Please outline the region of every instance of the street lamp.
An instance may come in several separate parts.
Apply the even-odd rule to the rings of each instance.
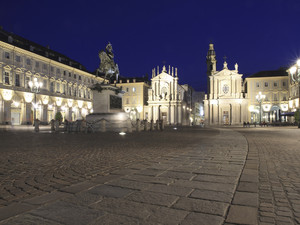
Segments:
[[[263,99],[265,99],[265,95],[262,95],[262,93],[260,91],[258,95],[256,95],[256,99],[259,104],[260,108],[259,113],[260,111],[260,125],[261,123],[261,107]]]
[[[291,67],[289,70],[291,78],[293,82],[298,83],[298,90],[299,88],[298,95],[298,99],[299,97],[298,101],[300,104],[300,59],[298,59],[295,66]],[[298,121],[298,126],[300,129],[300,124]],[[299,108],[299,115],[300,113],[300,106]]]
[[[34,105],[33,103],[34,109],[34,123],[36,119],[36,111],[37,105],[36,98],[36,94],[40,92],[40,88],[44,85],[43,84],[42,82],[38,82],[37,78],[34,78],[32,83],[32,81],[28,81],[30,82],[28,84],[32,92],[34,92],[35,96]]]

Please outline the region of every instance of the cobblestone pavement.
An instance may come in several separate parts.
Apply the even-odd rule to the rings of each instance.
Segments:
[[[249,143],[249,155],[252,151],[251,161],[258,162],[258,164],[255,163],[255,168],[259,165],[258,169],[259,175],[258,191],[259,197],[259,224],[263,225],[272,224],[300,224],[300,141],[300,129],[294,128],[252,128],[248,129],[239,129],[239,131],[245,135]]]
[[[0,133],[0,224],[127,224],[276,224],[297,224],[300,208],[298,170],[297,164],[299,156],[298,149],[300,133],[297,129],[256,128],[230,129],[209,129],[190,127],[160,132],[145,132],[128,134],[124,136],[111,133],[84,134],[50,133],[45,130],[39,133],[14,130]]]

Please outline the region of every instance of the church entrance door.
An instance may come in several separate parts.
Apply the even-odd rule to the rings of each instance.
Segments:
[[[229,125],[229,112],[227,111],[223,111],[223,124],[225,125]]]

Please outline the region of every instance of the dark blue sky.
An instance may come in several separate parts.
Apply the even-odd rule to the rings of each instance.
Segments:
[[[188,83],[197,90],[206,90],[206,65],[205,58],[210,40],[214,43],[218,61],[217,68],[221,70],[223,63],[223,56],[226,55],[229,69],[233,69],[237,61],[240,73],[248,75],[263,70],[270,70],[289,65],[294,62],[300,55],[300,0],[239,0],[235,1],[213,0],[158,1],[154,0],[148,1],[140,0],[136,1],[125,0],[91,1],[42,1],[28,0],[26,1],[5,1],[5,7],[0,8],[0,24],[5,29],[44,46],[49,45],[51,49],[55,50],[81,63],[90,71],[95,70],[99,64],[98,51],[105,48],[108,41],[112,43],[116,61],[119,65],[121,75],[130,77],[135,76],[151,75],[151,70],[158,65],[162,66],[164,63],[178,68],[179,81],[181,84]]]

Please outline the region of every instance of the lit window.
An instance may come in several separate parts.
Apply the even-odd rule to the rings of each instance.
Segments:
[[[10,79],[9,81],[10,76],[9,72],[5,72],[4,75],[4,83],[9,85],[10,83]]]
[[[30,78],[29,76],[26,76],[25,81],[25,88],[29,88],[29,84]]]
[[[135,92],[136,90],[135,86],[134,88],[133,86],[132,91]]]

